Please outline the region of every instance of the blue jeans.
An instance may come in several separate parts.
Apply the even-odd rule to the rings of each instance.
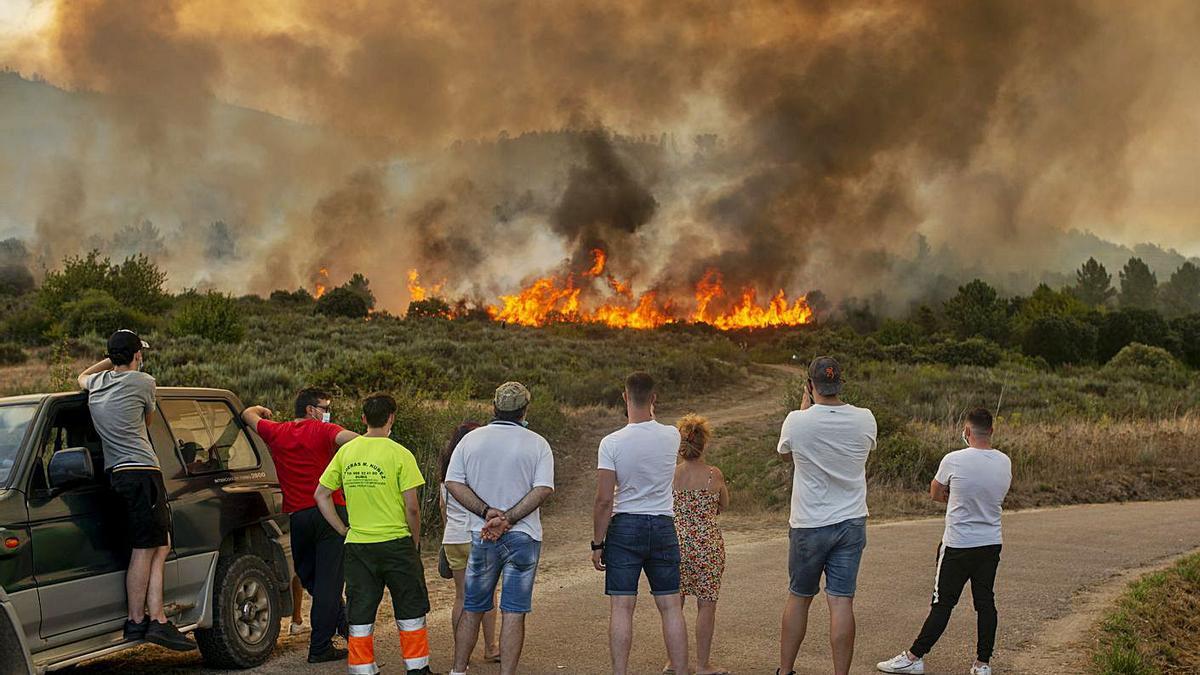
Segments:
[[[678,593],[680,589],[680,550],[673,517],[664,515],[617,514],[612,517],[606,536],[603,558],[606,566],[605,591],[606,595],[637,595],[641,571],[645,571],[653,595],[666,595]]]
[[[465,575],[464,590],[464,611],[482,613],[492,610],[494,606],[493,596],[498,582],[503,576],[500,609],[506,613],[529,613],[532,608],[532,593],[542,544],[523,532],[508,531],[496,541],[484,541],[478,532],[472,532],[472,544]]]
[[[856,590],[856,581],[862,554],[866,544],[866,517],[860,517],[817,528],[792,528],[789,533],[789,592],[800,597],[814,597],[820,589],[820,578],[824,572],[826,583],[826,595],[852,598]]]

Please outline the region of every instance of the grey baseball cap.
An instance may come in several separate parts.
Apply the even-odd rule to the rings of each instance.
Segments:
[[[500,412],[513,412],[522,409],[529,404],[531,397],[529,390],[522,384],[511,380],[499,386],[495,391],[494,402],[495,409]]]
[[[835,396],[841,392],[843,382],[842,377],[842,369],[835,358],[827,356],[821,356],[814,359],[809,366],[809,377],[812,381],[815,391],[824,396]]]

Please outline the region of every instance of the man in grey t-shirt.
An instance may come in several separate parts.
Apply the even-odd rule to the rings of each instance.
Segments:
[[[149,439],[148,428],[156,407],[154,379],[143,372],[145,342],[131,330],[118,330],[108,339],[108,357],[78,375],[78,383],[88,394],[88,404],[94,426],[101,439],[105,469],[112,489],[124,504],[132,551],[126,577],[128,616],[124,628],[125,640],[144,640],[178,651],[194,650],[196,645],[167,620],[163,608],[163,569],[170,550],[170,514],[159,462]]]

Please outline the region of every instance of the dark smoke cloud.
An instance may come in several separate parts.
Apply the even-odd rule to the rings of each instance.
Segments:
[[[710,0],[674,3],[526,2],[345,4],[306,0],[254,9],[226,0],[62,1],[48,35],[55,47],[50,63],[37,64],[56,84],[103,93],[59,116],[64,138],[27,147],[34,174],[44,177],[7,219],[36,223],[36,250],[50,261],[97,231],[105,238],[148,219],[164,233],[164,252],[179,285],[236,284],[240,292],[311,282],[318,266],[329,267],[335,284],[362,270],[386,308],[403,308],[406,269],[416,266],[430,283],[446,279],[448,291],[492,297],[533,274],[587,268],[592,246],[607,248],[614,269],[646,286],[684,294],[707,269],[720,269],[729,285],[868,296],[883,288],[894,302],[929,294],[957,274],[1003,275],[1012,270],[1061,266],[1060,233],[1137,217],[1157,151],[1178,167],[1200,167],[1180,149],[1162,150],[1197,97],[1199,8],[1184,1],[1115,6],[1065,0],[1036,3],[860,0],[842,3]],[[1176,208],[1148,210],[1170,232],[1200,203],[1179,184],[1163,183]],[[223,236],[213,235],[215,222],[231,223]],[[274,112],[295,123],[228,104]]]

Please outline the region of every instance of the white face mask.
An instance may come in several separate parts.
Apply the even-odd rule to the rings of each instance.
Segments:
[[[329,423],[331,419],[331,414],[328,412],[323,412],[322,417],[322,421],[325,423]]]
[[[962,441],[968,446],[970,446],[970,441],[969,441],[965,430],[964,430],[961,435]]]

